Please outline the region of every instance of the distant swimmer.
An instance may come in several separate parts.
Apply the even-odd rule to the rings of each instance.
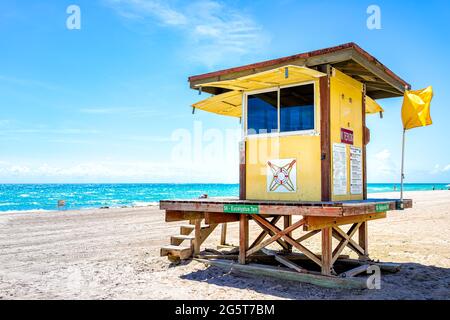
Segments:
[[[394,185],[394,191],[398,190],[397,189],[396,185]]]

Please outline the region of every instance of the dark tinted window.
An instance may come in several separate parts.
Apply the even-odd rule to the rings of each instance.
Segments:
[[[305,85],[286,88],[280,90],[280,131],[283,132],[307,130],[314,129],[314,85],[312,84]]]
[[[248,116],[248,134],[255,134],[276,132],[278,127],[277,118],[277,91],[273,92],[270,92],[252,95],[248,96],[247,110]]]

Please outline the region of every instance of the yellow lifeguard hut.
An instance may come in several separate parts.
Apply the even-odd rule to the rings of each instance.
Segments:
[[[346,271],[346,275],[355,275],[366,270],[374,262],[368,262],[367,222],[374,219],[385,218],[388,211],[400,209],[398,199],[367,200],[366,146],[370,139],[370,132],[366,125],[366,114],[381,114],[384,110],[374,101],[381,98],[400,97],[411,86],[353,42],[344,45],[190,77],[189,81],[191,88],[212,94],[209,98],[194,104],[192,108],[242,119],[242,140],[240,144],[240,199],[205,199],[161,201],[161,208],[166,210],[166,221],[190,220],[194,224],[195,236],[190,238],[188,229],[183,229],[181,237],[173,239],[172,246],[161,249],[162,255],[185,257],[200,254],[200,246],[217,225],[235,221],[240,221],[239,262],[244,265],[261,251],[266,255],[275,256],[278,262],[302,274],[315,274],[277,254],[265,248],[276,241],[286,253],[294,247],[305,257],[319,266],[323,276],[337,275],[333,266],[339,261],[342,250],[347,246],[359,255],[356,271]],[[320,232],[322,236],[322,252],[316,255],[300,243]],[[264,231],[249,245],[248,220],[252,220]],[[301,226],[310,233],[297,238],[291,234]],[[181,250],[176,249],[185,241],[192,241],[192,246]],[[307,277],[302,280],[322,284],[322,279]],[[284,230],[276,225],[282,216],[284,221]],[[413,206],[409,199],[402,202],[405,208]],[[332,237],[340,242],[333,251]],[[351,225],[348,231],[340,230],[340,225]],[[200,227],[203,218],[211,229]],[[292,216],[302,216],[299,221],[293,222]],[[359,236],[357,244],[352,238],[357,232]],[[227,265],[222,261],[215,261],[215,265]]]

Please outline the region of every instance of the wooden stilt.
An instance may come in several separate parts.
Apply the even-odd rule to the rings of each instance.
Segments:
[[[194,244],[194,255],[196,255],[200,254],[201,236],[201,219],[196,219],[194,222],[195,229],[194,230],[194,237],[195,235]]]
[[[359,255],[359,259],[362,260],[366,260],[369,258],[368,245],[368,222],[366,221],[367,222],[363,222],[359,228],[358,235],[359,233],[359,243],[360,247],[364,250],[364,255]]]
[[[284,216],[284,229],[286,229],[292,225],[292,215],[288,215]],[[287,244],[287,250],[285,251],[292,252],[292,245],[288,243]],[[292,237],[292,232],[290,232],[286,234],[290,237]]]
[[[321,270],[323,275],[331,275],[332,259],[332,227],[328,227],[321,230],[322,236],[322,270]]]
[[[248,215],[244,214],[241,214],[240,217],[239,239],[239,263],[242,264],[246,264],[246,255],[249,244],[249,222]]]
[[[221,236],[220,245],[226,245],[226,241],[227,227],[227,223],[223,223],[222,226],[221,232]]]

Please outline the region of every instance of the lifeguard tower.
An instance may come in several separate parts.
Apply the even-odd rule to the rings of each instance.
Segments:
[[[160,207],[166,211],[166,222],[188,220],[190,225],[180,227],[180,235],[171,237],[171,245],[161,249],[161,255],[174,259],[187,259],[193,256],[206,263],[255,274],[270,275],[328,286],[364,287],[365,283],[355,276],[366,271],[373,265],[377,265],[383,270],[398,270],[398,265],[375,262],[368,257],[368,221],[386,218],[386,212],[412,207],[412,200],[385,199],[381,200],[367,199],[366,145],[370,142],[370,132],[366,125],[366,114],[382,114],[383,110],[375,100],[383,98],[400,97],[411,86],[353,42],[344,45],[190,77],[189,81],[191,88],[214,95],[193,105],[193,108],[241,119],[242,137],[240,144],[240,198],[221,199],[165,200],[160,202]],[[226,223],[239,222],[239,246],[221,255],[201,254],[201,246],[217,225],[222,225],[221,243],[225,245]],[[301,243],[317,234],[321,237],[321,252],[313,252]],[[249,220],[263,230],[255,239],[249,239]],[[350,259],[341,253],[347,247],[357,254],[358,259]],[[268,246],[277,243],[281,251],[267,250]],[[332,243],[333,238],[337,240],[336,247]],[[257,261],[265,264],[248,263]]]

